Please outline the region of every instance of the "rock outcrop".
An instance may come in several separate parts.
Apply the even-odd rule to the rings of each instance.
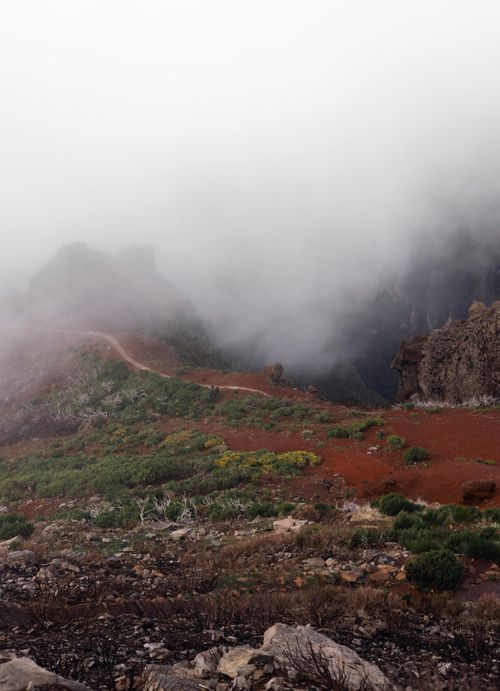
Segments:
[[[23,691],[27,689],[36,689],[40,691],[44,689],[48,691],[55,689],[74,691],[91,691],[88,687],[78,682],[72,680],[68,680],[39,666],[32,660],[28,658],[16,658],[10,661],[0,664],[0,688],[3,691]]]
[[[484,397],[500,398],[500,301],[496,301],[489,309],[479,302],[475,302],[471,305],[467,319],[452,322],[440,329],[433,330],[426,338],[420,336],[410,341],[402,343],[400,351],[392,363],[392,367],[400,372],[400,384],[397,396],[397,401],[405,401],[413,396],[444,401],[454,404]]]
[[[388,691],[394,687],[379,667],[363,659],[352,649],[337,643],[309,626],[299,626],[295,627],[277,623],[266,631],[263,638],[263,645],[259,648],[240,646],[224,650],[215,648],[200,654],[190,664],[178,663],[172,666],[162,665],[147,665],[142,676],[140,688],[144,691],[190,691],[213,688],[229,691],[250,691],[254,689],[273,691],[305,691],[313,686],[323,688],[341,688],[351,691],[372,690]]]

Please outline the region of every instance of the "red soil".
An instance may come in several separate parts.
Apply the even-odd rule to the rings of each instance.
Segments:
[[[331,424],[306,424],[313,434],[310,439],[304,438],[300,425],[281,424],[282,429],[267,431],[254,427],[240,427],[235,429],[209,418],[192,425],[182,422],[185,428],[193,426],[222,435],[234,450],[254,450],[262,448],[278,451],[301,449],[311,450],[321,456],[323,462],[314,469],[310,469],[291,484],[291,490],[299,496],[318,499],[328,499],[328,487],[325,481],[337,474],[342,475],[359,497],[373,497],[389,491],[397,491],[414,498],[421,497],[429,501],[448,503],[461,501],[461,484],[467,480],[494,479],[500,487],[500,411],[477,412],[469,409],[445,409],[434,415],[418,409],[414,411],[395,409],[374,412],[373,416],[384,415],[385,421],[383,428],[386,434],[398,434],[405,438],[408,446],[423,446],[432,453],[428,461],[409,466],[403,461],[403,451],[387,451],[385,441],[376,439],[377,426],[368,430],[363,441],[328,439],[327,430],[331,425],[350,424],[354,421],[348,408],[321,401],[315,395],[284,386],[275,386],[259,373],[220,372],[213,370],[194,370],[179,377],[202,384],[223,387],[248,387],[276,397],[293,399],[331,412]],[[66,335],[62,341],[66,347],[84,343],[86,348],[98,348],[100,354],[115,358],[121,357],[113,341],[117,340],[122,351],[140,364],[167,375],[174,375],[180,363],[172,349],[159,341],[135,334],[119,334],[107,341],[102,337],[90,337],[85,334]],[[221,397],[239,397],[249,392],[221,389]],[[497,495],[482,505],[499,505],[498,490]],[[165,428],[179,427],[179,421],[165,421]],[[488,465],[477,462],[477,458],[496,461],[496,465]]]

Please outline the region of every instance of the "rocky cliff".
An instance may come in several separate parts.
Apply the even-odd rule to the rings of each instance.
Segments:
[[[417,394],[425,399],[433,399],[454,403],[459,403],[475,398],[486,396],[500,399],[500,301],[495,301],[489,309],[481,302],[474,302],[469,309],[468,318],[451,322],[442,328],[434,330],[426,337],[421,336],[409,341],[403,341],[400,351],[392,363],[392,367],[400,372],[400,384],[397,395],[397,400],[404,401]]]

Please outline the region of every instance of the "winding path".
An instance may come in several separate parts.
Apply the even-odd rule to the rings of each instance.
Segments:
[[[157,374],[165,379],[174,378],[174,375],[170,375],[156,369],[152,368],[137,360],[125,349],[115,336],[104,332],[94,331],[81,331],[66,329],[59,329],[47,327],[1,327],[9,330],[26,329],[73,335],[77,335],[102,339],[108,342],[124,361],[128,363],[138,370],[152,372]],[[197,382],[190,382],[202,387],[211,389],[215,387],[222,390],[245,391],[243,392],[255,393],[266,397],[273,398],[270,394],[262,390],[250,387],[230,385],[214,385]]]

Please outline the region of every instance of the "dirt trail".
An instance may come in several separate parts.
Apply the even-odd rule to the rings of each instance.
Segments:
[[[131,365],[136,369],[155,373],[164,378],[168,379],[174,376],[157,369],[148,366],[133,357],[123,346],[116,337],[105,332],[87,330],[83,331],[45,327],[1,327],[8,330],[23,330],[21,329],[42,331],[50,333],[57,333],[102,339],[108,342],[123,360]],[[254,393],[271,398],[272,396],[266,392],[260,389],[250,387],[231,385],[225,385],[217,383],[213,384],[208,384],[194,381],[196,384],[204,388],[212,388],[216,387],[222,390],[245,391],[245,392]]]

